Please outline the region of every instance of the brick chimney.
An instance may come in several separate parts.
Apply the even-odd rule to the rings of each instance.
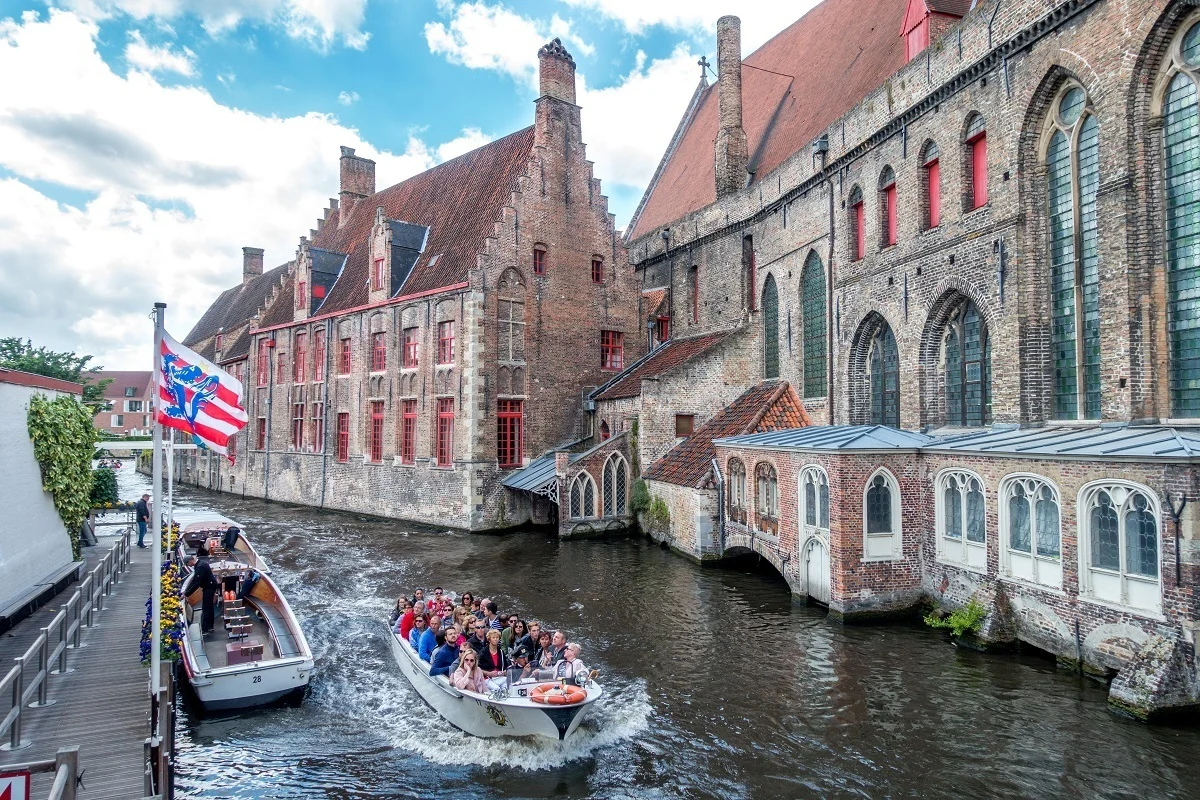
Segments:
[[[576,103],[575,78],[576,65],[572,57],[562,44],[558,37],[538,50],[539,66],[540,90],[541,97],[551,97],[572,104]]]
[[[356,201],[375,194],[375,161],[354,155],[355,151],[352,147],[341,146],[340,167],[339,225],[343,223],[352,211]]]
[[[261,248],[249,247],[243,247],[243,285],[249,282],[254,278],[263,275],[264,257],[264,250]]]
[[[746,169],[748,158],[748,144],[742,121],[742,76],[741,63],[740,18],[730,15],[719,18],[717,26],[719,127],[715,147],[715,171],[716,193],[718,198],[740,191],[746,184]]]

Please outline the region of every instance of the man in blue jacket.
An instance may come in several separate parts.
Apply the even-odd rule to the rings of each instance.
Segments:
[[[459,635],[456,627],[452,626],[445,630],[445,643],[434,652],[430,672],[430,676],[444,675],[448,676],[456,669],[459,656]]]
[[[432,654],[437,645],[437,640],[438,636],[441,632],[440,627],[441,620],[439,616],[435,615],[430,617],[427,628],[421,636],[418,649],[418,654],[421,659],[427,662],[430,662]]]

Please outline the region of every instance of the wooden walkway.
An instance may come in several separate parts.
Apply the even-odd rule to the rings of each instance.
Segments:
[[[139,655],[140,631],[150,590],[151,551],[133,547],[130,564],[110,593],[94,627],[81,629],[81,648],[67,650],[68,675],[49,675],[48,697],[55,705],[24,710],[22,739],[32,744],[18,751],[0,751],[0,772],[6,764],[54,758],[58,747],[78,746],[84,786],[78,790],[78,800],[127,800],[144,797],[144,742],[149,734],[149,669],[141,665]],[[68,599],[79,585],[73,583],[46,608],[40,610],[0,639],[0,675],[7,671]],[[104,537],[96,546],[85,549],[90,568],[116,543],[114,538]],[[34,775],[32,797],[37,799],[48,795],[53,775]],[[8,698],[0,698],[0,709],[10,708]]]

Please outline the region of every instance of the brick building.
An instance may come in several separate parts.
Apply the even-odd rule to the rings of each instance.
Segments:
[[[111,380],[104,390],[104,398],[109,407],[105,410],[96,412],[94,419],[95,428],[107,434],[122,436],[150,436],[152,429],[151,404],[152,400],[151,385],[152,371],[126,371],[100,370],[95,377],[96,382],[107,379]]]
[[[592,394],[600,426],[634,432],[646,473],[668,477],[660,494],[676,499],[666,540],[697,559],[757,551],[777,567],[796,593],[823,601],[842,619],[898,611],[929,600],[952,607],[973,598],[985,606],[984,638],[997,643],[1019,639],[1114,678],[1110,696],[1116,704],[1143,715],[1198,705],[1194,636],[1200,576],[1200,473],[1193,427],[1200,412],[1195,226],[1200,220],[1200,197],[1190,188],[1200,153],[1200,10],[1184,0],[1019,0],[1005,3],[940,0],[827,0],[743,60],[736,17],[718,22],[718,82],[701,82],[627,232],[627,249],[641,284],[662,292],[668,339],[641,365]],[[670,478],[688,443],[677,434],[715,419],[745,389],[772,380],[793,385],[813,427],[717,437],[703,448],[714,459],[700,480]],[[700,542],[694,521],[708,516],[709,536]],[[655,352],[671,363],[655,371]]]
[[[184,342],[232,369],[245,385],[250,424],[236,437],[234,465],[203,453],[190,455],[182,478],[225,491],[477,530],[553,519],[557,508],[545,494],[504,490],[500,481],[554,449],[579,445],[593,434],[581,399],[645,350],[638,332],[638,290],[583,142],[573,59],[557,39],[539,50],[541,92],[532,125],[379,192],[372,162],[343,147],[340,162],[340,192],[288,263],[262,277],[262,251],[247,250],[246,282],[222,295]]]

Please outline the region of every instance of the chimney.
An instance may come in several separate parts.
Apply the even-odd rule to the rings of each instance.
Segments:
[[[375,161],[357,156],[353,148],[342,146],[340,161],[340,189],[339,208],[348,216],[357,200],[373,195],[375,191]],[[339,226],[345,220],[339,214]]]
[[[540,90],[541,97],[551,97],[574,105],[576,101],[575,84],[575,63],[572,57],[562,44],[558,37],[538,50],[539,66]]]
[[[742,121],[742,76],[741,63],[740,18],[730,15],[719,18],[717,27],[719,128],[715,148],[715,171],[716,193],[718,198],[740,191],[746,185],[746,169],[748,158],[748,144]]]
[[[254,278],[263,275],[264,255],[264,250],[260,248],[250,247],[243,247],[243,286]]]

